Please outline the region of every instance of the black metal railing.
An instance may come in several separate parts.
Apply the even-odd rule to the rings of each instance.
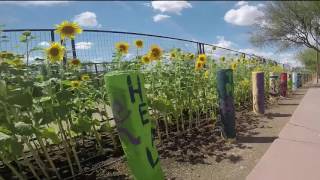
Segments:
[[[220,55],[229,56],[234,56],[243,55],[249,57],[254,57],[264,62],[273,62],[279,64],[279,63],[273,60],[260,56],[243,52],[228,48],[222,47],[207,43],[173,37],[140,33],[115,31],[99,30],[84,30],[82,34],[78,35],[76,39],[65,42],[66,44],[68,57],[77,58],[84,62],[97,63],[110,62],[112,58],[114,50],[114,43],[121,41],[125,41],[130,43],[137,39],[140,39],[144,41],[144,48],[138,50],[131,47],[129,53],[126,58],[128,60],[137,54],[141,55],[148,51],[148,47],[152,44],[157,44],[166,51],[168,51],[173,48],[179,48],[182,50],[191,52],[196,54],[205,53],[205,54],[215,56],[215,52],[218,51]],[[25,43],[19,42],[19,36],[26,31],[30,31],[35,38],[29,42],[28,46],[29,50],[35,47],[46,47],[51,42],[60,41],[59,36],[54,31],[54,29],[7,29],[1,31],[1,38],[6,39],[6,41],[0,41],[0,51],[10,51],[23,54],[27,51]],[[44,58],[42,51],[34,51],[30,53],[30,61],[32,61],[36,58]],[[215,51],[211,51],[214,47]]]

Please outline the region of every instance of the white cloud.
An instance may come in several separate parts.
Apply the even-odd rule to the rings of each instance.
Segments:
[[[248,5],[248,2],[246,1],[238,1],[236,4],[236,6],[239,6]]]
[[[154,16],[153,17],[153,21],[156,22],[157,22],[170,18],[170,16],[163,14],[158,14]]]
[[[223,36],[218,36],[216,37],[218,40],[218,42],[213,45],[215,45],[220,47],[229,48],[233,47],[233,46],[236,44],[230,41],[224,39],[226,38]]]
[[[248,3],[241,3],[239,2],[237,3],[238,7],[237,9],[231,9],[225,14],[224,19],[227,22],[236,25],[243,26],[247,26],[252,25],[257,22],[257,18],[259,18],[263,16],[265,14],[260,10],[261,4],[257,6],[248,5]]]
[[[80,26],[89,27],[101,27],[101,24],[98,24],[97,17],[95,13],[93,12],[88,11],[84,12],[75,16],[74,19],[74,21],[78,23]]]
[[[185,1],[152,1],[151,4],[154,10],[158,10],[163,13],[165,12],[170,13],[175,13],[180,15],[182,10],[186,8],[192,8],[192,6],[189,2]]]
[[[93,43],[91,42],[79,42],[75,44],[77,50],[78,49],[85,50],[90,49],[93,45]]]
[[[0,4],[9,5],[27,6],[48,6],[61,5],[65,5],[69,3],[68,1],[1,1]]]
[[[38,47],[39,46],[46,48],[49,47],[50,43],[49,45],[49,42],[45,41],[41,41],[43,42],[38,43]]]

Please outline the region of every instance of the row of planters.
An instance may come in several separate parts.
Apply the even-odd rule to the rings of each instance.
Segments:
[[[204,121],[215,123],[218,116],[223,116],[219,107],[223,101],[219,100],[218,92],[216,87],[222,87],[220,91],[228,91],[230,96],[234,98],[234,103],[236,108],[252,106],[252,72],[257,71],[264,72],[264,95],[268,98],[269,80],[270,71],[279,73],[285,71],[280,66],[270,63],[265,64],[255,59],[247,59],[243,56],[233,59],[222,58],[215,60],[203,54],[196,55],[176,48],[166,52],[156,45],[152,45],[146,55],[138,55],[129,62],[122,61],[131,46],[126,42],[120,42],[115,46],[116,50],[111,64],[112,71],[135,72],[127,76],[115,79],[112,72],[105,79],[98,75],[84,72],[80,60],[66,58],[66,49],[63,45],[65,41],[75,38],[82,30],[76,23],[64,22],[57,26],[56,33],[60,34],[62,42],[58,43],[52,42],[49,48],[44,50],[48,58],[26,67],[24,63],[25,56],[8,52],[0,52],[0,156],[2,164],[0,171],[0,179],[64,179],[68,178],[75,179],[84,178],[91,167],[98,162],[121,156],[123,152],[119,142],[118,132],[125,150],[129,150],[135,147],[139,147],[142,154],[136,156],[136,159],[128,159],[131,168],[136,161],[147,158],[148,166],[157,167],[157,154],[152,141],[150,141],[152,135],[156,135],[161,144],[162,140],[186,132],[192,128],[201,128],[200,124]],[[219,72],[226,68],[230,68],[231,75],[226,76],[224,84],[217,81]],[[138,52],[144,45],[143,41],[137,40],[134,45]],[[132,173],[138,172],[143,177],[143,165]],[[128,140],[142,145],[132,147]],[[139,96],[142,89],[146,89],[144,95]],[[142,124],[136,124],[136,119],[141,119]],[[114,129],[114,120],[118,128]],[[108,110],[112,107],[113,115]],[[125,92],[120,95],[116,92]],[[125,107],[131,105],[129,109]],[[161,174],[159,168],[157,172]]]

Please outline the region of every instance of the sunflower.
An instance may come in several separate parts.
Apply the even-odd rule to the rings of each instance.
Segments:
[[[235,71],[237,67],[237,63],[233,63],[231,66],[231,68],[234,72]]]
[[[204,63],[206,63],[207,58],[205,54],[199,54],[197,60],[198,61]]]
[[[80,65],[80,60],[78,59],[72,59],[70,62],[70,63],[72,66],[76,66]]]
[[[181,59],[184,60],[186,59],[186,54],[181,54]]]
[[[55,32],[59,34],[60,34],[61,39],[69,38],[70,39],[74,39],[76,35],[82,33],[82,30],[80,26],[76,23],[75,22],[63,21],[61,24],[57,25],[56,24],[56,28]]]
[[[4,51],[3,51],[1,52],[0,53],[0,58],[5,59],[13,59],[15,57],[13,53],[8,52]]]
[[[150,56],[145,55],[141,57],[143,58],[141,60],[143,64],[147,64],[151,62],[150,58],[148,57]]]
[[[204,64],[203,62],[199,61],[197,61],[195,65],[195,70],[199,70],[203,68]]]
[[[195,56],[193,53],[189,53],[189,59],[192,60],[196,57]]]
[[[207,80],[209,77],[209,71],[207,71],[209,70],[205,71],[204,76]]]
[[[46,52],[47,56],[51,63],[53,63],[58,62],[63,60],[64,55],[65,51],[65,47],[61,46],[59,43],[53,42],[55,43],[51,43],[49,48],[46,49]]]
[[[76,80],[72,81],[71,82],[71,87],[75,89],[80,87],[81,83],[80,81]]]
[[[83,81],[87,81],[90,80],[90,76],[87,74],[85,74],[81,76],[81,80]]]
[[[141,40],[136,40],[135,42],[135,46],[138,48],[143,48],[143,41]]]
[[[172,60],[176,58],[176,53],[174,52],[170,52],[170,59]]]
[[[126,42],[118,42],[117,44],[116,42],[116,47],[117,51],[121,53],[122,54],[127,54],[129,49],[129,44]]]
[[[149,51],[149,58],[152,60],[159,60],[161,58],[162,54],[162,49],[157,45],[152,45]]]

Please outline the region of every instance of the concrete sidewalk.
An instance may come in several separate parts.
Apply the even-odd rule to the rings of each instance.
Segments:
[[[320,180],[320,87],[311,87],[308,91],[294,113],[290,120],[283,129],[280,134],[278,139],[275,140],[256,166],[247,177],[247,180]]]

